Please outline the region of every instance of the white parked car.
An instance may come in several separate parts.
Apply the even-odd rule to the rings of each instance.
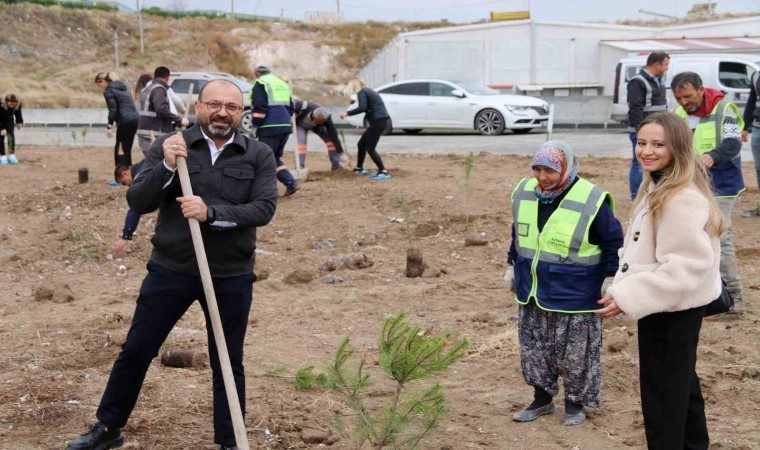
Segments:
[[[424,129],[435,128],[476,130],[485,135],[500,135],[507,129],[515,133],[526,133],[537,127],[545,127],[549,118],[549,104],[541,99],[527,96],[502,94],[495,90],[476,83],[458,83],[434,79],[416,79],[391,83],[375,89],[383,99],[391,119],[391,129],[401,129],[408,134],[415,134]],[[363,113],[346,118],[350,124],[357,127],[366,126]],[[352,95],[349,110],[357,108],[356,95]]]
[[[193,123],[195,120],[195,111],[193,102],[197,100],[200,89],[209,81],[217,79],[222,79],[227,80],[237,85],[243,93],[244,107],[245,109],[241,121],[240,128],[245,132],[249,134],[252,130],[251,105],[251,92],[253,88],[252,84],[245,80],[226,73],[218,72],[171,72],[169,85],[180,98],[187,104],[187,95],[191,84],[193,84],[193,90],[192,101],[189,106],[190,110],[188,119]]]

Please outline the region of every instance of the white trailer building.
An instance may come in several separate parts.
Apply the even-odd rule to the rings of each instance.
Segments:
[[[450,27],[398,34],[362,71],[361,75],[368,85],[374,87],[394,81],[417,78],[436,78],[480,82],[491,86],[544,97],[565,96],[611,96],[616,64],[622,58],[644,52],[660,49],[673,53],[704,52],[760,53],[760,16],[753,17],[659,28],[609,24],[522,20]]]

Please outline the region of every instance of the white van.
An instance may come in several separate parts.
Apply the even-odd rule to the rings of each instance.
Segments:
[[[734,101],[742,110],[748,99],[751,83],[751,76],[755,71],[760,70],[760,55],[718,53],[720,54],[671,54],[669,69],[665,75],[665,83],[667,88],[668,110],[674,110],[678,105],[673,97],[670,87],[670,83],[673,77],[679,73],[690,71],[699,74],[705,86],[725,92],[727,100]],[[611,119],[625,123],[628,119],[627,90],[628,81],[637,74],[639,70],[645,66],[648,54],[621,59],[617,65],[611,113]]]

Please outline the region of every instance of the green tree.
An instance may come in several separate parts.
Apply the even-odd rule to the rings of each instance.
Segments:
[[[414,449],[436,426],[442,417],[447,413],[442,385],[436,382],[427,387],[412,389],[410,383],[426,379],[445,370],[464,356],[469,344],[465,337],[451,344],[449,332],[434,336],[408,323],[404,312],[385,320],[378,344],[380,366],[396,387],[390,401],[381,405],[371,405],[367,391],[372,384],[363,357],[352,368],[349,363],[355,353],[348,337],[343,340],[336,353],[335,360],[326,367],[326,385],[331,389],[342,394],[348,406],[355,414],[354,431],[359,447],[369,444],[373,449],[389,448],[400,449]],[[342,420],[338,418],[336,425],[339,429],[343,428]]]

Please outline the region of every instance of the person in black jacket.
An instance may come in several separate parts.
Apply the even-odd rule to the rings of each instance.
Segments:
[[[369,126],[365,131],[358,143],[357,163],[354,172],[360,174],[365,174],[369,172],[362,167],[367,153],[376,165],[378,170],[377,174],[372,175],[368,178],[375,180],[389,179],[391,176],[384,166],[381,158],[375,149],[381,136],[390,125],[390,118],[383,101],[379,94],[366,86],[357,93],[358,107],[349,111],[340,113],[340,118],[343,119],[350,115],[365,113]]]
[[[21,104],[19,96],[14,93],[9,93],[4,96],[4,101],[0,102],[0,165],[15,164],[19,164],[15,154],[15,129],[21,129],[23,126],[23,118],[21,110]],[[8,143],[8,154],[6,157],[5,139]]]
[[[129,332],[111,371],[106,388],[96,413],[98,421],[88,432],[69,443],[66,450],[117,448],[124,443],[123,429],[136,403],[148,368],[171,330],[193,303],[198,300],[206,318],[213,393],[214,441],[224,449],[234,448],[236,441],[225,388],[188,220],[192,218],[199,221],[240,405],[245,415],[245,372],[243,364],[243,347],[252,299],[257,228],[267,225],[275,214],[278,193],[275,158],[270,148],[238,131],[243,112],[243,93],[235,84],[225,80],[212,80],[203,86],[194,105],[197,113],[197,123],[185,131],[161,136],[151,146],[143,168],[127,191],[129,207],[139,214],[159,210],[147,275],[142,283]],[[176,168],[177,156],[186,157],[194,195],[183,196]],[[178,443],[167,447],[183,446]]]
[[[114,166],[121,164],[131,166],[131,152],[138,124],[138,113],[131,95],[126,85],[120,81],[114,72],[109,72],[108,74],[98,73],[95,78],[95,84],[104,90],[104,95],[108,108],[108,116],[107,135],[110,139],[113,135],[113,127],[117,126],[116,139],[114,150]]]
[[[756,71],[751,78],[750,95],[745,107],[743,116],[744,124],[744,128],[742,131],[742,141],[747,143],[751,132],[751,149],[754,162],[754,166],[758,187],[760,189],[760,71]],[[760,216],[760,207],[755,210]]]
[[[645,117],[655,112],[667,110],[666,89],[663,77],[669,66],[670,58],[668,54],[662,51],[654,51],[647,58],[646,65],[633,77],[629,81],[627,86],[628,118],[628,126],[629,138],[632,144],[632,162],[629,174],[629,187],[632,200],[636,198],[642,179],[642,170],[635,154],[637,141],[636,130]]]

